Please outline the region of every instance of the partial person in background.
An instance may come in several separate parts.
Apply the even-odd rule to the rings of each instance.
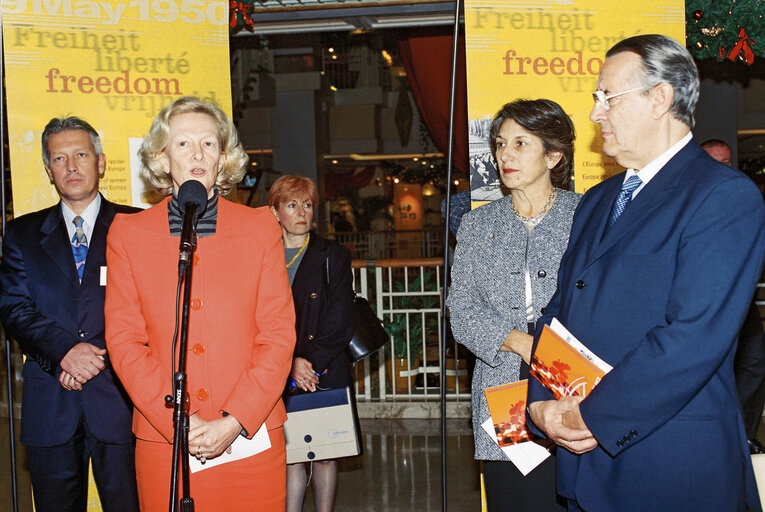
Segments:
[[[345,213],[341,212],[335,212],[332,214],[334,231],[338,233],[351,233],[355,230],[353,226],[347,219]]]
[[[447,220],[450,232],[456,237],[458,232],[459,226],[463,215],[471,210],[471,193],[470,189],[468,189],[451,195],[449,218]],[[446,199],[443,199],[440,204],[440,209],[442,216],[446,217]]]
[[[77,117],[52,118],[42,133],[42,155],[47,175],[58,193],[61,202],[51,207],[9,221],[3,242],[3,256],[0,268],[0,319],[8,334],[17,341],[27,356],[23,370],[21,440],[27,449],[35,508],[39,512],[85,512],[88,500],[88,466],[90,461],[104,512],[138,511],[134,459],[135,439],[131,431],[131,404],[111,365],[104,337],[104,306],[107,233],[116,214],[134,212],[139,210],[109,202],[99,192],[99,180],[104,176],[106,161],[99,136],[92,125]]]
[[[454,259],[454,250],[456,246],[456,239],[462,217],[466,213],[471,210],[471,190],[468,189],[451,195],[449,213],[448,219],[446,216],[446,208],[447,204],[445,198],[441,201],[440,206],[441,215],[445,218],[450,232],[449,243],[447,249],[446,263],[451,269]],[[467,368],[469,385],[472,390],[472,380],[476,362],[476,358],[474,353],[470,351],[465,351],[465,357]],[[451,328],[451,321],[450,319],[447,328],[447,343],[453,343],[453,334]],[[472,418],[468,418],[468,424],[472,427]],[[447,316],[449,312],[447,308]]]
[[[747,433],[749,449],[752,454],[765,454],[765,448],[756,440],[757,430],[765,405],[765,332],[757,305],[753,299],[739,333],[739,339],[734,362],[734,372],[739,399],[741,403],[745,428]],[[705,150],[713,159],[732,167],[732,155],[731,148],[723,141],[716,139],[711,139],[701,144],[701,148]]]
[[[724,141],[717,139],[709,139],[700,145],[710,156],[719,162],[732,167],[732,152],[730,146]]]
[[[552,456],[524,477],[481,426],[490,416],[484,392],[488,388],[527,378],[534,323],[554,292],[560,259],[567,247],[572,217],[581,196],[560,188],[568,184],[572,175],[575,132],[572,121],[557,103],[544,99],[514,101],[503,106],[491,124],[491,142],[502,182],[510,191],[510,195],[463,214],[458,232],[451,286],[447,301],[454,337],[477,357],[472,383],[472,404],[476,459],[482,460],[488,510],[492,512],[508,510],[548,512],[565,509],[556,501],[555,480],[555,460]]]
[[[201,183],[207,192],[207,202],[197,221],[189,319],[187,368],[190,427],[188,435],[189,454],[203,462],[221,455],[241,436],[266,435],[271,446],[256,454],[191,473],[190,487],[197,511],[284,511],[286,488],[286,456],[283,426],[287,414],[280,396],[289,371],[294,343],[294,311],[284,264],[280,229],[267,208],[251,208],[222,199],[243,176],[248,162],[232,121],[218,107],[195,97],[182,97],[161,109],[139,151],[144,176],[166,199],[154,207],[132,216],[118,216],[113,223],[107,245],[108,283],[105,308],[107,345],[115,368],[135,404],[133,425],[137,439],[136,462],[141,510],[147,512],[168,510],[173,441],[173,409],[166,407],[164,397],[172,391],[178,276],[179,246],[183,217],[177,194],[183,184],[193,179]]]
[[[297,340],[287,392],[310,393],[321,390],[351,386],[350,359],[346,349],[353,335],[354,323],[352,276],[350,251],[335,242],[324,239],[313,230],[313,220],[318,200],[317,188],[310,179],[298,176],[282,176],[271,186],[267,200],[268,205],[281,226],[285,260],[295,308]],[[338,468],[337,460],[331,459],[305,463],[289,464],[287,468],[287,512],[298,512],[302,510],[304,495],[308,485],[307,469],[313,484],[316,512],[329,512],[333,510],[337,486]]]

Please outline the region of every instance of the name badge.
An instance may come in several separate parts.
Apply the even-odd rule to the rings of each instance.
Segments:
[[[107,280],[107,267],[105,266],[101,266],[100,269],[100,285],[102,286],[106,286]]]

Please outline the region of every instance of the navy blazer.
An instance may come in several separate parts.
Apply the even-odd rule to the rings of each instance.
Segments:
[[[302,357],[311,362],[315,371],[321,373],[327,370],[327,374],[320,378],[319,387],[324,388],[334,388],[350,385],[350,359],[346,350],[352,336],[355,325],[351,263],[351,255],[349,250],[333,241],[327,240],[312,231],[307,249],[301,260],[292,285],[292,290],[296,316],[296,332],[297,338],[294,356]],[[327,260],[329,264],[328,284],[324,282],[327,274],[326,265]]]
[[[594,450],[580,456],[558,449],[558,492],[590,512],[663,510],[744,511],[746,500],[751,510],[761,510],[736,393],[733,368],[736,337],[753,294],[765,253],[765,208],[760,193],[748,177],[713,160],[692,140],[646,185],[604,237],[604,230],[611,206],[623,183],[623,172],[593,188],[582,198],[574,218],[569,246],[561,262],[557,291],[537,324],[537,332],[554,317],[613,368],[580,405],[583,420],[600,444]],[[531,378],[528,403],[552,398],[539,382]]]
[[[79,342],[87,342],[106,349],[104,337],[104,308],[105,286],[101,284],[101,269],[106,267],[105,253],[107,232],[116,213],[131,213],[138,209],[114,204],[103,198],[88,248],[88,253],[81,284],[78,279],[68,233],[61,210],[60,204],[22,216],[8,223],[3,243],[3,257],[0,266],[0,319],[8,334],[18,342],[27,357],[23,370],[21,442],[33,446],[53,446],[62,444],[70,440],[83,417],[90,433],[100,441],[107,443],[126,443],[132,440],[131,424],[132,406],[106,358],[107,368],[85,384],[81,392],[65,390],[58,381],[59,364],[68,351]]]

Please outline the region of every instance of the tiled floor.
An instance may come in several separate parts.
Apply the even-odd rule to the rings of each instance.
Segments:
[[[361,420],[364,434],[364,452],[362,456],[344,460],[341,466],[335,512],[429,512],[441,510],[441,490],[440,423],[436,420]],[[480,511],[479,467],[472,457],[472,436],[465,419],[454,419],[447,423],[447,505],[450,512],[464,512]],[[12,512],[12,506],[8,448],[8,426],[6,418],[0,418],[0,512]],[[31,512],[30,487],[23,447],[17,443],[19,503],[19,512]],[[310,490],[307,495],[304,511],[314,511]],[[758,431],[760,441],[765,441],[765,421]]]
[[[341,465],[336,512],[434,511],[441,510],[441,487],[440,424],[439,420],[362,420],[364,451],[363,456],[345,459]],[[479,466],[473,459],[472,435],[465,419],[449,421],[447,427],[447,470],[448,493],[447,502],[449,511],[480,511]],[[13,512],[9,466],[8,424],[6,418],[0,418],[0,512]],[[17,442],[17,456],[19,500],[19,512],[31,512],[30,487],[24,448]],[[314,510],[310,489],[303,510]]]
[[[347,459],[341,466],[335,512],[423,511],[441,511],[441,468],[440,423],[436,420],[362,420],[362,430],[364,434],[364,454],[360,457]],[[473,459],[473,445],[472,434],[467,425],[467,419],[447,421],[447,503],[449,511],[480,511],[479,465]],[[305,511],[313,511],[313,502],[309,491],[304,507]]]

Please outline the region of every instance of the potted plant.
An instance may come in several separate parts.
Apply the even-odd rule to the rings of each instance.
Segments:
[[[463,393],[470,393],[468,373],[466,349],[461,345],[455,345],[457,349],[451,348],[446,350],[445,364],[446,374],[445,379],[446,391],[452,393],[456,392]]]
[[[391,338],[391,358],[386,361],[386,369],[392,388],[397,393],[410,393],[414,387],[414,371],[419,365],[422,352],[422,344],[417,342],[421,339],[422,328],[417,319],[410,319],[409,329],[411,346],[407,347],[407,321],[408,313],[398,313],[393,315],[391,319],[387,319],[384,324]]]

